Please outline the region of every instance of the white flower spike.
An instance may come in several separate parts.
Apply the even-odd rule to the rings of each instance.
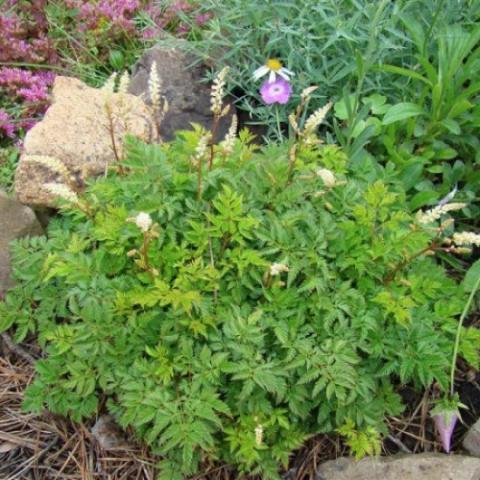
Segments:
[[[294,72],[284,67],[282,63],[277,59],[268,59],[265,64],[254,71],[253,76],[254,80],[258,80],[264,76],[269,74],[268,83],[273,83],[276,79],[277,75],[281,77],[287,81],[289,81],[291,76],[294,76]]]

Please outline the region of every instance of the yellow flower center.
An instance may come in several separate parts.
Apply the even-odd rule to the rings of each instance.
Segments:
[[[268,69],[276,72],[280,70],[283,66],[281,62],[279,60],[275,59],[269,59],[268,61],[267,59],[266,65]]]

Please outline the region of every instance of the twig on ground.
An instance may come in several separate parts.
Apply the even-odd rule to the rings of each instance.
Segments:
[[[11,352],[16,354],[19,357],[25,360],[29,363],[33,365],[36,361],[34,357],[25,350],[19,345],[15,344],[10,336],[7,332],[1,333],[1,337],[5,345]]]

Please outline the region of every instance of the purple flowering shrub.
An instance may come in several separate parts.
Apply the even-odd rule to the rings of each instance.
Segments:
[[[21,133],[32,127],[45,111],[48,105],[49,89],[53,82],[55,75],[50,71],[33,72],[28,70],[17,68],[2,67],[0,70],[0,88],[2,104],[2,108],[0,108],[0,135],[13,139]]]
[[[176,0],[167,4],[153,0],[4,0],[0,5],[0,61],[3,65],[0,69],[0,145],[14,142],[37,121],[48,107],[49,91],[54,79],[54,73],[49,69],[35,70],[34,65],[51,66],[53,70],[60,67],[65,69],[65,73],[81,77],[91,83],[98,83],[113,70],[122,69],[133,63],[146,45],[153,42],[166,31],[179,36],[186,36],[194,29],[201,27],[209,20],[210,14],[201,10],[197,2]]]
[[[48,23],[44,11],[48,0],[32,0],[28,1],[6,0],[0,6],[0,62],[55,63],[57,59],[57,54],[52,41],[48,36]]]

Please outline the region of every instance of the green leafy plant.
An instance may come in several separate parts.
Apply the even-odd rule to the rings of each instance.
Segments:
[[[19,151],[15,146],[10,148],[0,148],[0,189],[3,189],[10,192],[13,188],[14,174],[18,159],[19,155]]]
[[[279,467],[287,465],[290,453],[312,434],[340,430],[357,456],[377,453],[381,436],[386,432],[384,417],[403,410],[397,385],[408,383],[420,389],[435,383],[448,389],[450,363],[458,320],[468,294],[430,254],[453,247],[439,241],[439,234],[450,236],[452,221],[444,222],[449,209],[411,216],[400,181],[392,181],[391,173],[378,167],[374,182],[362,168],[353,168],[340,148],[301,139],[292,162],[292,144],[284,143],[259,150],[249,144],[249,133],[243,132],[227,153],[220,147],[200,148],[205,131],[182,132],[173,143],[149,146],[130,139],[124,166],[89,184],[82,196],[63,201],[62,215],[51,221],[47,237],[19,240],[12,245],[15,285],[0,305],[0,330],[15,328],[17,341],[35,333],[46,355],[38,361],[36,379],[26,392],[25,408],[38,413],[44,408],[79,420],[94,414],[102,403],[124,427],[131,426],[162,458],[160,479],[180,479],[195,473],[203,462],[221,460],[235,465],[240,473],[258,473],[264,478],[279,478]],[[476,336],[463,336],[459,354],[477,350]],[[441,227],[434,225],[442,215]]]
[[[360,108],[355,109],[356,95],[346,95],[335,106],[336,115],[342,126],[336,127],[337,138],[345,147],[352,158],[361,157],[367,150],[378,158],[394,163],[405,180],[405,187],[412,192],[412,207],[416,208],[434,202],[454,188],[457,184],[461,185],[463,198],[473,199],[478,193],[480,182],[477,165],[480,158],[478,154],[478,135],[480,123],[479,96],[480,86],[477,80],[480,72],[480,26],[476,25],[467,30],[457,26],[451,26],[438,32],[435,38],[435,53],[432,58],[429,52],[425,52],[426,32],[414,18],[408,16],[403,19],[417,50],[416,58],[419,64],[414,69],[391,65],[380,66],[382,71],[407,78],[409,82],[405,89],[405,96],[400,103],[390,103],[387,97],[378,93],[364,97],[360,103]],[[476,209],[469,211],[472,216],[477,214]]]

